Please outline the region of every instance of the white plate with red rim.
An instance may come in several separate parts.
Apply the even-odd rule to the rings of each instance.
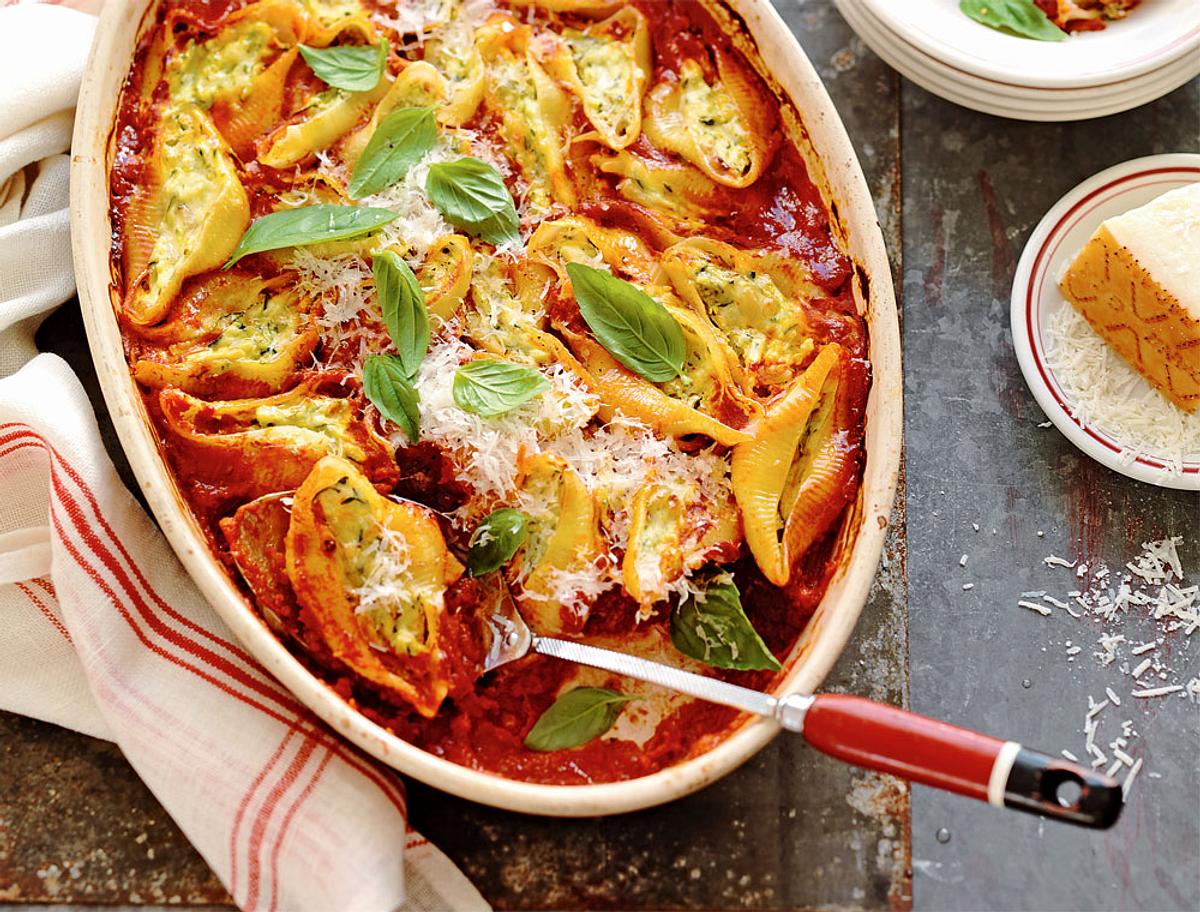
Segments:
[[[1200,3],[1195,0],[1145,0],[1124,19],[1109,22],[1103,31],[1074,33],[1062,42],[1048,42],[1022,38],[979,24],[960,11],[958,0],[861,0],[876,17],[899,36],[927,54],[955,68],[978,77],[1019,86],[1058,89],[1117,84],[1196,54],[1200,47]]]
[[[1011,322],[1014,345],[1024,378],[1048,419],[1081,451],[1106,466],[1129,477],[1160,486],[1186,490],[1200,490],[1200,413],[1187,419],[1187,430],[1196,429],[1198,445],[1173,467],[1170,454],[1129,444],[1097,421],[1081,420],[1068,392],[1072,379],[1056,371],[1050,340],[1052,323],[1070,306],[1060,292],[1056,281],[1103,220],[1138,207],[1170,190],[1200,181],[1200,154],[1174,153],[1135,159],[1107,169],[1077,186],[1048,211],[1031,235],[1018,264],[1012,289]],[[1159,396],[1138,379],[1136,395]],[[1114,364],[1120,359],[1113,353]]]

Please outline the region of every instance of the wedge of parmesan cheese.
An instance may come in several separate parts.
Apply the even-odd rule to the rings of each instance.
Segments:
[[[1060,280],[1060,290],[1104,340],[1171,401],[1189,413],[1200,409],[1200,182],[1168,192],[1139,208],[1104,221]]]

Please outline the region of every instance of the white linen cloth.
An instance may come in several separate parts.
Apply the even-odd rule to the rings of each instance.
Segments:
[[[0,505],[0,707],[114,741],[244,910],[484,910],[488,905],[448,859],[408,827],[401,779],[336,737],[242,651],[183,571],[159,532],[122,485],[105,453],[88,398],[68,365],[52,354],[36,354],[32,335],[47,312],[72,296],[74,286],[68,230],[68,157],[74,101],[94,29],[94,17],[63,7],[27,5],[0,7]]]

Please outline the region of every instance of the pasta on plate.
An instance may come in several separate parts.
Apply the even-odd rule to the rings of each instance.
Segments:
[[[643,775],[703,751],[739,722],[733,712],[534,655],[484,672],[497,615],[511,603],[537,634],[573,637],[764,688],[794,645],[854,531],[870,373],[865,322],[854,298],[852,269],[806,159],[800,117],[777,94],[724,6],[695,0],[166,0],[149,10],[114,128],[110,168],[114,295],[131,369],[179,487],[214,549],[269,628],[320,678],[364,714],[426,750],[467,766],[541,783],[609,781]]]

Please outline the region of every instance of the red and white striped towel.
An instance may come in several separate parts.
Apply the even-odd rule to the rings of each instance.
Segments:
[[[28,5],[0,9],[0,457],[0,707],[114,741],[243,909],[452,910],[487,909],[480,895],[446,858],[407,826],[404,792],[400,778],[342,742],[242,650],[187,577],[157,530],[119,480],[104,451],[88,397],[67,363],[52,355],[33,355],[33,334],[43,315],[69,297],[73,289],[67,219],[67,157],[72,109],[95,21],[88,15],[63,8]]]

